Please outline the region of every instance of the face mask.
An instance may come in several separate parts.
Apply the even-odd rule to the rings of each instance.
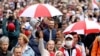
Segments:
[[[73,40],[69,41],[66,41],[65,43],[68,48],[72,48]]]
[[[30,34],[29,30],[25,30],[24,34],[27,36],[31,35]]]

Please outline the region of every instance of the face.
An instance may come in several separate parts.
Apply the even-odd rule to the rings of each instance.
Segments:
[[[25,18],[24,16],[22,19],[22,22],[26,22],[27,20],[26,16]]]
[[[1,48],[3,51],[7,51],[8,49],[9,43],[8,42],[4,42],[1,44]]]
[[[47,47],[48,51],[53,51],[55,46],[55,45],[54,41],[50,40],[49,42],[48,40]]]
[[[78,35],[76,33],[74,36],[73,34],[74,40],[76,43],[78,40]]]
[[[22,52],[21,48],[16,48],[15,47],[14,56],[22,56]]]
[[[66,22],[65,24],[62,24],[62,28],[64,31],[67,26],[68,26]]]
[[[65,44],[67,48],[72,48],[73,46],[73,39],[71,38],[66,38],[65,40]]]
[[[24,44],[24,40],[23,37],[19,37],[18,40],[19,45],[23,45]]]
[[[58,38],[61,38],[62,36],[61,31],[58,31],[56,34],[57,39]]]
[[[56,45],[56,49],[57,47],[58,49],[62,47],[62,42],[60,41],[58,41]]]
[[[23,24],[21,27],[21,32],[24,33],[25,31],[25,26]]]
[[[54,28],[54,21],[49,21],[49,26],[51,29]]]

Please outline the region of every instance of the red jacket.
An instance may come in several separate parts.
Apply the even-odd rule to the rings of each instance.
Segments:
[[[74,55],[78,56],[82,56],[82,55],[81,51],[77,48],[75,46],[76,54]],[[64,55],[65,56],[66,56],[64,52],[65,50],[65,48],[63,47],[59,49],[61,50],[59,51],[62,51]],[[73,50],[73,49],[72,48],[72,50]]]

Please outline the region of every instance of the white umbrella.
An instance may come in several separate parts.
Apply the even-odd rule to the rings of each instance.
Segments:
[[[47,4],[34,4],[36,5],[32,5],[25,8],[24,10],[20,11],[19,16],[22,17],[33,17],[31,18],[38,17],[51,17],[55,16],[62,15],[62,14],[58,9],[51,5]]]

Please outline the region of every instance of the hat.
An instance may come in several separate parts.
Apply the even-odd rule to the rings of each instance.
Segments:
[[[33,30],[32,26],[28,23],[30,22],[26,22],[25,25],[25,29],[28,30]]]
[[[66,35],[65,34],[65,39],[68,38],[72,38],[73,40],[73,36],[70,34]]]
[[[7,26],[9,31],[14,31],[15,30],[15,26],[14,23],[10,22],[12,23],[7,24],[9,25]]]

